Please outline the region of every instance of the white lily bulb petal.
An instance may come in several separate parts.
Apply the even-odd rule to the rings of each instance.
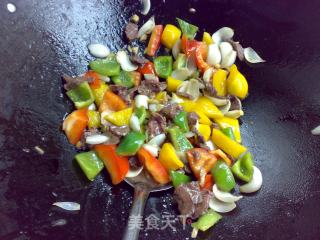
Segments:
[[[254,170],[252,180],[249,182],[241,186],[240,187],[240,192],[247,193],[252,193],[257,191],[261,188],[263,180],[261,171],[255,166],[254,165]]]
[[[93,135],[87,136],[85,140],[87,144],[95,145],[96,144],[100,144],[105,142],[109,140],[109,137],[108,137],[104,135],[99,134],[95,134]]]
[[[117,52],[117,56],[116,57],[117,61],[121,66],[121,68],[125,71],[129,72],[131,71],[135,71],[138,67],[138,66],[133,64],[130,60],[128,55],[127,55],[126,51],[121,50]]]
[[[191,72],[186,68],[180,68],[182,69],[177,69],[172,72],[171,77],[175,79],[184,81],[185,80],[191,75]]]
[[[320,125],[318,126],[311,131],[312,134],[315,135],[320,135]]]
[[[110,53],[110,52],[109,48],[101,44],[89,44],[88,47],[88,49],[91,55],[98,58],[103,58],[107,57]]]
[[[148,109],[148,103],[149,97],[145,95],[137,95],[135,98],[135,105],[137,108],[141,107],[145,107],[143,108]]]
[[[143,170],[143,166],[142,166],[137,169],[133,169],[129,168],[129,170],[125,177],[130,178],[138,176],[142,171]]]
[[[147,15],[149,12],[151,7],[151,3],[150,0],[141,0],[143,5],[143,8],[141,12],[143,15]]]
[[[209,82],[213,81],[212,80],[213,70],[213,68],[212,67],[208,68],[204,73],[203,76],[203,80],[208,83]]]
[[[56,202],[51,205],[53,205],[61,208],[67,210],[72,211],[76,211],[80,210],[80,204],[75,202]]]
[[[215,197],[212,197],[209,202],[209,207],[215,211],[219,213],[226,213],[231,211],[236,208],[236,204],[233,202],[229,203],[223,202],[219,200]]]
[[[151,139],[148,143],[148,144],[157,146],[161,146],[164,142],[166,138],[166,136],[163,132],[162,134],[159,134]]]
[[[232,38],[234,34],[234,30],[228,27],[223,27],[221,28],[212,35],[212,38],[215,44],[216,42],[217,44],[221,42],[221,41],[225,41],[230,39]]]
[[[219,190],[216,184],[214,184],[213,189],[213,193],[216,198],[223,202],[230,203],[235,202],[241,199],[244,196],[238,196],[232,195],[232,194],[228,192],[224,192]]]
[[[248,61],[250,63],[258,63],[265,62],[265,60],[261,58],[255,50],[250,47],[248,47],[244,49],[244,54],[246,61]]]
[[[177,59],[178,56],[181,51],[181,41],[182,40],[178,39],[173,46],[172,50],[172,54],[175,60],[176,59]]]
[[[132,130],[136,131],[140,131],[141,129],[138,117],[137,116],[133,114],[130,119],[130,126]]]
[[[223,58],[230,54],[231,51],[232,53],[233,49],[232,45],[228,42],[221,42],[219,46],[219,47],[221,54],[222,60],[223,62]]]
[[[221,63],[221,67],[224,68],[229,68],[231,65],[235,63],[237,55],[236,51],[232,50],[228,55],[224,56]]]
[[[208,51],[207,58],[206,60],[208,64],[212,66],[213,65],[220,64],[221,60],[221,54],[218,43],[217,45],[215,42],[214,44],[210,44],[208,47]]]
[[[153,15],[152,17],[138,30],[138,34],[137,37],[139,38],[143,35],[149,33],[151,33],[153,29],[155,26],[155,19]]]
[[[160,149],[159,148],[158,146],[149,144],[144,144],[142,147],[146,149],[152,156],[157,157]]]
[[[88,106],[88,110],[94,110],[92,111],[96,110],[96,105],[93,103]]]

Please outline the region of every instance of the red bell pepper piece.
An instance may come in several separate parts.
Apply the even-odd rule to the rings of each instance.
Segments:
[[[129,162],[127,157],[119,156],[116,153],[116,145],[106,145],[100,144],[102,145],[95,145],[94,149],[99,157],[104,163],[105,166],[111,177],[112,182],[114,185],[118,184],[123,181],[125,177],[129,170]]]
[[[159,48],[160,46],[161,38],[163,30],[163,25],[156,25],[153,30],[148,44],[146,54],[152,57],[154,56],[156,52]]]
[[[96,89],[100,87],[101,83],[101,81],[98,74],[96,72],[92,71],[87,71],[89,72],[86,72],[84,76],[89,78],[93,78],[93,81],[90,83],[89,84],[91,88],[92,89]]]
[[[148,62],[146,63],[141,67],[137,70],[143,75],[146,74],[155,74],[155,70],[154,65],[152,62]]]
[[[203,187],[202,188],[202,189],[206,189],[210,191],[212,191],[212,188],[214,184],[213,178],[211,174],[207,174],[205,178],[205,182]]]
[[[127,106],[125,102],[117,95],[112,92],[113,91],[107,90],[109,91],[106,91],[103,97],[103,100],[99,108],[99,111],[102,112],[108,109],[108,110],[115,111],[119,111],[124,109],[128,107]]]
[[[63,124],[62,128],[65,132],[66,135],[68,139],[71,144],[75,145],[80,141],[84,131],[87,126],[88,122],[87,110],[85,107],[84,109],[76,110],[67,116],[63,122]]]
[[[198,68],[201,72],[203,72],[209,68],[210,68],[209,64],[204,60],[206,56],[206,46],[203,46],[203,44],[199,45],[198,46],[195,50],[195,58],[196,64]]]
[[[160,161],[151,155],[148,151],[141,147],[137,153],[137,154],[139,161],[144,165],[147,170],[151,175],[154,179],[155,181],[161,184],[165,184],[169,182],[170,182],[170,180],[169,175],[164,167],[160,162]]]

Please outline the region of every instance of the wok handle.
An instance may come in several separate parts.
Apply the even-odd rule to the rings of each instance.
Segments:
[[[140,229],[142,228],[143,224],[143,214],[147,198],[148,198],[149,192],[147,189],[142,186],[137,185],[135,188],[134,195],[133,205],[132,206],[127,224],[122,240],[138,240],[139,236]]]

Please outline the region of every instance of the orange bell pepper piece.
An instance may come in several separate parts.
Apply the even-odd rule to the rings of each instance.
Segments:
[[[216,156],[205,149],[201,148],[194,148],[186,152],[189,164],[192,171],[199,181],[201,187],[202,186],[203,187],[205,183],[205,179],[206,175],[212,168],[216,162],[217,160]]]
[[[148,62],[146,63],[142,66],[138,68],[138,73],[139,71],[142,75],[147,74],[155,74],[155,70],[153,62]]]
[[[207,47],[205,43],[201,42],[201,44],[199,44],[195,51],[195,56],[196,64],[200,71],[203,72],[209,68],[210,68],[209,64],[205,61],[207,53]]]
[[[161,41],[161,38],[163,30],[163,25],[156,25],[153,30],[147,47],[146,54],[150,56],[151,57],[153,57],[158,49],[159,49]]]
[[[73,111],[72,113],[67,116],[63,122],[63,124],[62,128],[65,132],[66,135],[68,139],[71,144],[75,145],[80,141],[84,131],[87,126],[88,122],[87,109],[85,108]]]
[[[167,172],[165,168],[160,162],[160,161],[150,154],[146,149],[142,148],[141,147],[137,153],[137,155],[139,160],[145,167],[150,174],[154,179],[157,182],[161,184],[165,184],[169,182],[170,182],[169,174]]]
[[[92,89],[96,89],[100,87],[101,83],[101,81],[98,74],[93,71],[90,71],[86,72],[84,76],[90,78],[91,78],[94,80],[90,83],[89,84],[91,88]]]
[[[214,184],[214,182],[213,178],[211,174],[207,174],[205,178],[205,182],[203,187],[202,188],[202,189],[206,189],[210,191],[212,191],[212,188]]]
[[[128,73],[134,78],[134,86],[136,86],[136,87],[140,85],[141,81],[141,73],[137,71],[133,71]]]
[[[100,144],[102,145],[95,145],[94,149],[99,157],[104,163],[105,166],[111,177],[112,182],[114,185],[118,184],[123,181],[125,177],[129,170],[129,161],[127,157],[119,156],[116,153],[116,145],[106,145]]]
[[[99,111],[102,112],[108,109],[108,110],[115,111],[119,111],[124,109],[128,107],[127,106],[125,102],[117,95],[113,93],[113,92],[109,90],[110,91],[106,91],[103,97],[103,100],[99,108]]]
[[[216,149],[218,150],[213,150],[209,152],[213,154],[219,159],[221,159],[226,162],[226,164],[230,167],[232,164],[232,160],[220,149]]]

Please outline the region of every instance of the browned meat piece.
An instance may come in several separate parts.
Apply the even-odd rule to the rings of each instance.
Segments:
[[[166,83],[162,82],[148,80],[143,80],[138,88],[138,92],[141,94],[147,95],[147,96],[151,97],[155,95],[155,94],[160,92],[166,89]]]
[[[125,126],[122,126],[118,127],[120,126],[111,125],[109,128],[109,132],[117,136],[124,136],[128,134],[130,130],[130,128],[129,127],[124,125]]]
[[[187,116],[189,126],[193,126],[196,125],[196,124],[199,119],[199,117],[197,113],[193,112],[189,112]]]
[[[195,219],[197,218],[206,212],[208,208],[210,198],[211,198],[210,192],[206,190],[202,190],[201,192],[200,188],[199,183],[195,181],[189,183],[180,185],[175,189],[174,196],[175,201],[178,203],[178,208],[180,212],[181,215]]]
[[[130,22],[126,25],[125,31],[126,37],[127,37],[129,41],[131,41],[137,38],[138,32],[138,25]]]
[[[146,63],[150,61],[149,60],[143,56],[136,54],[132,56],[130,57],[132,58],[130,58],[132,62],[136,63],[141,64],[141,65]]]
[[[110,85],[110,90],[119,96],[125,101],[127,105],[130,105],[132,102],[137,93],[137,87],[129,89],[124,86],[116,85]]]
[[[164,115],[165,117],[169,119],[173,119],[176,115],[182,111],[184,109],[181,106],[176,103],[170,103],[168,104],[161,109],[160,113]]]
[[[64,85],[64,89],[67,90],[67,91],[76,87],[80,84],[84,82],[92,83],[91,82],[95,79],[91,78],[82,76],[72,77],[65,74],[61,77],[65,80],[66,83]]]
[[[141,162],[139,160],[136,156],[132,156],[130,157],[129,158],[129,164],[131,169],[137,169],[141,166]]]
[[[228,42],[232,45],[233,49],[237,52],[237,55],[240,61],[244,61],[244,50],[242,46],[239,42],[236,42],[232,40],[228,40]]]
[[[234,96],[231,96],[230,99],[231,105],[229,111],[237,110],[241,110],[242,106],[241,105],[241,101]]]
[[[149,138],[152,138],[164,132],[166,127],[166,118],[158,113],[154,113],[149,120],[147,125],[147,129],[149,136]]]

